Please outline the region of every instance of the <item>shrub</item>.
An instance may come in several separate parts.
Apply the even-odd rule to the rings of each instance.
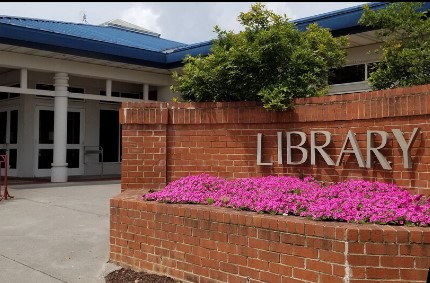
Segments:
[[[244,30],[236,34],[232,32],[223,31],[218,27],[214,27],[218,37],[213,42],[211,49],[212,53],[205,57],[201,56],[194,57],[189,56],[184,59],[184,66],[182,72],[173,72],[173,77],[177,85],[171,86],[172,92],[180,92],[183,100],[194,102],[238,101],[261,101],[266,109],[277,110],[285,110],[293,107],[293,98],[325,95],[328,91],[328,77],[331,69],[339,67],[345,63],[347,39],[343,37],[334,38],[328,29],[322,28],[313,23],[303,32],[297,29],[294,24],[290,22],[286,15],[278,15],[267,9],[260,2],[251,6],[251,11],[239,15],[238,20],[244,26]]]
[[[424,3],[422,2],[400,2],[389,4],[386,8],[375,11],[370,10],[367,4],[364,8],[363,14],[359,22],[362,25],[378,29],[376,32],[377,38],[381,40],[382,57],[380,62],[376,64],[374,71],[370,74],[369,81],[373,89],[384,89],[426,84],[430,83],[430,20],[424,11],[420,11]],[[378,48],[377,52],[381,52]]]

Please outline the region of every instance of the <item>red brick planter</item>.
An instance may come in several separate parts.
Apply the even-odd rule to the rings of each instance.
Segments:
[[[375,225],[356,225],[345,223],[313,221],[298,217],[286,216],[274,216],[201,205],[180,205],[143,201],[139,198],[145,191],[129,189],[111,200],[110,260],[122,266],[163,274],[185,281],[196,282],[327,282],[331,283],[386,282],[425,282],[430,264],[430,228],[406,227]]]

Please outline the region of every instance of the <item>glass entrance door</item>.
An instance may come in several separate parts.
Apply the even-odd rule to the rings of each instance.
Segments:
[[[17,176],[17,160],[18,138],[18,109],[8,109],[6,110],[0,111],[0,154],[2,155],[7,154],[9,163],[8,170],[8,176]],[[4,166],[2,163],[2,175],[4,175]]]
[[[36,154],[35,175],[37,177],[46,177],[51,175],[51,165],[53,161],[54,135],[54,111],[49,108],[38,108],[35,122],[36,126],[36,141],[35,150]],[[70,109],[67,114],[67,149],[66,161],[68,164],[68,175],[83,175],[83,111],[78,109]]]

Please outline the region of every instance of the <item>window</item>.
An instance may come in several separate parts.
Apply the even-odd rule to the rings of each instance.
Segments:
[[[55,91],[55,86],[51,84],[36,84],[36,89],[43,90]],[[68,87],[68,91],[72,93],[80,93],[84,94],[85,92],[84,88],[74,87]],[[69,98],[69,100],[74,101],[84,101],[84,99],[76,98]],[[45,97],[46,99],[46,96],[40,95],[36,95],[39,97]],[[53,97],[48,97],[51,98]]]
[[[157,101],[158,99],[158,95],[157,90],[152,90],[154,91],[149,91],[148,95],[148,99],[153,101]]]
[[[12,110],[10,111],[4,111],[0,112],[0,147],[3,149],[0,149],[0,154],[8,154],[9,162],[9,168],[16,169],[17,159],[17,152],[18,130],[18,110]],[[9,112],[9,117],[7,116]]]
[[[114,91],[112,91],[111,94],[112,97],[120,97],[120,92]],[[101,97],[102,96],[106,96],[106,91],[102,90],[100,92]]]
[[[5,144],[6,143],[6,139],[7,123],[7,113],[6,111],[4,112],[0,112],[0,142],[1,144]]]
[[[14,93],[0,92],[0,100],[3,100],[13,98],[19,97],[21,95],[18,93]],[[20,84],[16,84],[8,86],[9,87],[14,87],[19,88],[20,86]]]
[[[112,91],[111,94],[112,97],[133,98],[131,99],[143,99],[143,92],[137,93],[128,92],[124,92]],[[157,101],[158,99],[158,95],[157,90],[150,90],[148,93],[148,100]],[[99,92],[101,96],[106,96],[106,91],[104,90],[102,90]]]
[[[10,135],[9,139],[10,139],[9,143],[12,144],[17,144],[18,138],[18,110],[12,110],[10,113],[10,130],[9,128]]]
[[[46,110],[40,110],[39,115],[39,144],[53,144],[54,140],[54,111]]]
[[[53,149],[39,149],[38,156],[38,169],[51,169],[52,166],[51,165],[53,162]]]
[[[80,142],[80,112],[68,112],[67,115],[67,144],[79,144]]]
[[[119,116],[119,112],[116,110],[100,110],[100,119],[99,140],[99,144],[103,149],[103,162],[120,162],[120,135]]]
[[[143,99],[143,94],[141,93],[136,93],[124,92],[112,91],[111,94],[112,97],[132,98],[133,99]],[[101,97],[102,96],[106,96],[106,91],[102,90],[100,92]]]
[[[54,85],[50,84],[36,84],[36,89],[41,90],[45,90],[54,91],[55,89]]]
[[[365,64],[353,65],[347,66],[332,70],[332,72],[330,73],[328,81],[329,85],[340,84],[344,84],[358,82],[362,82],[367,80],[372,70],[376,63],[367,63]]]
[[[67,149],[66,154],[66,161],[68,164],[68,168],[79,168],[79,149]]]
[[[38,152],[38,169],[51,169],[51,164],[53,160],[54,126],[54,111],[50,110],[39,110],[39,144],[44,146],[46,148],[40,148]],[[67,146],[72,145],[79,145],[80,141],[80,112],[67,111]],[[67,148],[66,155],[66,161],[68,164],[68,168],[79,168],[80,149],[74,148]],[[52,146],[45,146],[50,145]]]
[[[4,100],[9,98],[9,93],[5,92],[0,92],[0,100]]]
[[[84,88],[72,87],[68,87],[68,91],[74,93],[79,93],[84,94],[85,92],[84,93]]]
[[[84,88],[74,87],[68,87],[68,91],[72,93],[78,93],[83,94],[85,93]],[[70,98],[69,96],[69,100],[72,101],[84,101],[84,99],[76,98]]]
[[[16,169],[17,161],[17,149],[10,149],[9,152],[9,168],[12,169]]]
[[[373,62],[375,63],[368,63],[367,66],[367,76],[366,80],[370,75],[371,73],[375,71],[378,66],[377,62]]]
[[[51,169],[53,161],[53,149],[39,149],[38,168],[39,169]],[[79,149],[67,149],[66,154],[66,163],[68,163],[68,168],[79,168]],[[12,161],[16,162],[16,156],[15,159],[10,162],[12,167]]]
[[[332,72],[332,76],[329,76],[329,83],[330,85],[335,84],[339,84],[357,82],[364,81],[365,79],[365,66],[366,65],[362,64],[360,65],[356,65],[348,66],[336,69]]]
[[[121,97],[126,98],[141,99],[143,99],[143,95],[142,93],[138,94],[140,93],[134,93],[122,92],[121,95]]]

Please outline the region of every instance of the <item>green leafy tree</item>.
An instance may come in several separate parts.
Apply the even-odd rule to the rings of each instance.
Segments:
[[[382,41],[381,47],[382,55],[381,61],[375,65],[373,72],[369,75],[369,82],[373,89],[383,89],[426,84],[430,83],[430,22],[425,13],[419,11],[423,4],[418,2],[398,2],[389,4],[386,8],[374,11],[370,10],[365,4],[363,14],[359,22],[362,25],[378,29],[376,32],[377,37]]]
[[[250,11],[239,15],[238,20],[245,29],[238,33],[222,30],[216,25],[217,39],[214,40],[211,49],[212,53],[207,56],[188,57],[184,58],[184,66],[181,73],[175,71],[173,75],[176,85],[171,87],[173,92],[180,92],[183,100],[196,102],[211,101],[262,101],[265,108],[275,110],[283,110],[293,107],[293,99],[300,97],[320,96],[326,94],[328,90],[328,77],[330,70],[344,64],[346,55],[344,49],[347,45],[346,37],[334,38],[328,30],[312,24],[303,32],[297,29],[294,24],[290,22],[286,15],[277,15],[273,11],[265,9],[264,4],[258,3],[251,6]]]

